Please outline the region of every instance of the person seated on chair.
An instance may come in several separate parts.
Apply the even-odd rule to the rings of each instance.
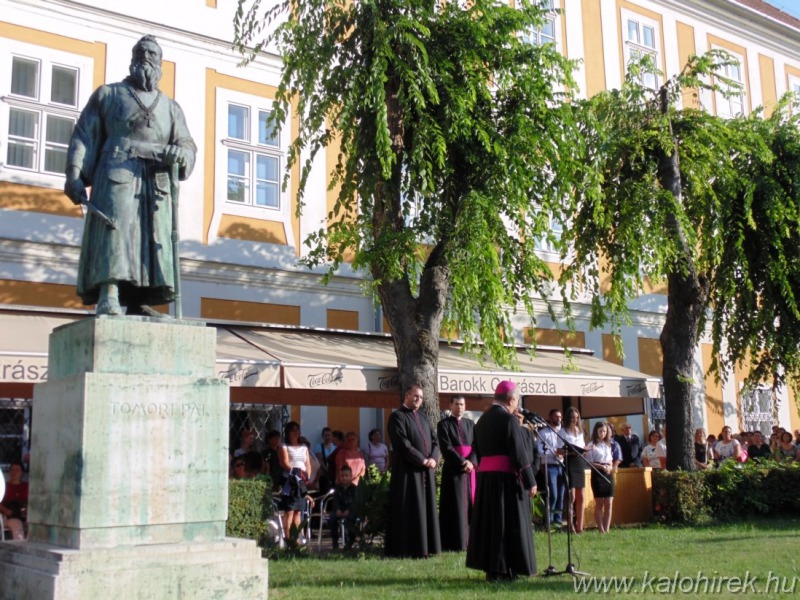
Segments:
[[[255,448],[256,436],[256,432],[251,430],[243,430],[241,434],[241,444],[239,448],[234,451],[234,458],[237,458],[246,454],[254,450]]]
[[[247,478],[247,466],[244,457],[240,457],[233,460],[231,464],[231,479],[239,480]]]
[[[354,528],[357,518],[355,507],[356,487],[352,482],[352,469],[346,465],[340,469],[338,479],[339,483],[335,486],[335,490],[331,500],[330,524],[332,541],[334,549],[338,547],[339,539],[339,528],[340,522],[344,521],[347,533],[345,549],[349,549],[352,545]]]
[[[261,454],[252,450],[237,458],[234,460],[243,460],[245,464],[245,469],[246,471],[245,478],[250,479],[254,479],[262,473],[263,469],[263,460]]]
[[[22,481],[23,471],[21,463],[15,462],[10,465],[9,480],[6,485],[5,493],[0,504],[0,511],[3,515],[6,527],[11,531],[12,540],[25,540],[25,534],[24,527],[27,516],[28,492],[28,483]]]

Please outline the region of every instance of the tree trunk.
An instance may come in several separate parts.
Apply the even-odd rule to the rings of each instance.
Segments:
[[[412,384],[420,385],[425,396],[422,409],[433,425],[439,422],[440,406],[438,396],[438,371],[439,341],[450,278],[449,268],[442,263],[441,249],[438,245],[429,257],[421,278],[419,296],[415,298],[411,293],[409,283],[405,278],[379,284],[378,290],[385,316],[391,325],[400,381],[401,397]]]
[[[679,255],[674,264],[673,271],[668,277],[668,309],[665,323],[660,336],[663,355],[662,377],[664,386],[667,433],[667,469],[691,471],[695,468],[693,435],[694,425],[692,421],[694,370],[694,353],[697,345],[699,324],[708,299],[709,287],[707,277],[697,273],[692,252],[676,215],[672,212],[667,219],[667,233],[675,240]],[[680,203],[682,198],[682,184],[677,147],[673,147],[671,154],[663,153],[659,158],[658,178],[661,185]],[[666,86],[661,89],[661,107],[663,114],[667,115],[668,99]]]
[[[666,409],[667,439],[667,469],[692,471],[695,467],[693,433],[695,426],[692,421],[693,407],[694,355],[697,344],[699,322],[706,305],[708,286],[704,279],[693,273],[674,273],[668,276],[668,308],[666,320],[660,338],[663,354],[663,377]]]
[[[440,417],[437,380],[440,334],[450,282],[450,271],[445,258],[444,247],[447,241],[440,241],[432,250],[424,266],[419,282],[419,292],[416,298],[412,293],[408,270],[400,277],[387,272],[380,261],[373,261],[371,268],[385,316],[390,325],[397,361],[401,392],[400,403],[408,387],[415,384],[423,389],[424,401],[421,409],[435,427]],[[398,101],[399,85],[394,75],[390,70],[385,85],[387,120],[392,149],[397,161],[393,164],[391,178],[377,182],[372,218],[372,230],[376,243],[381,243],[389,233],[402,231],[406,226],[402,208],[403,197],[401,191],[402,156],[409,141],[410,133],[405,121],[405,116]],[[380,165],[376,162],[372,172],[380,174]]]

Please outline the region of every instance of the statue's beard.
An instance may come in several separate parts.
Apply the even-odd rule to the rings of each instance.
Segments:
[[[132,63],[130,67],[130,77],[137,88],[146,91],[152,91],[156,90],[162,74],[160,66],[150,64],[146,62],[141,62],[137,63]]]

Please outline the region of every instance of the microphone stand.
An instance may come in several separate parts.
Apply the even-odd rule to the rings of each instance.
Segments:
[[[556,574],[557,572],[552,562],[551,527],[550,493],[549,482],[549,476],[548,467],[549,467],[547,450],[550,450],[554,458],[555,456],[555,448],[551,448],[543,437],[540,437],[544,451],[544,476],[547,501],[545,502],[546,522],[546,527],[548,542],[548,551],[549,565],[545,570],[543,575],[548,576]]]
[[[572,502],[569,496],[569,466],[568,461],[565,456],[565,485],[568,495],[566,516],[568,525],[567,530],[567,565],[563,571],[557,571],[550,566],[542,575],[547,576],[565,574],[569,574],[573,576],[587,576],[589,573],[578,571],[572,561],[571,554],[572,512]],[[549,423],[537,415],[528,411],[523,411],[523,417],[541,428],[546,428],[551,430],[563,443],[567,451],[571,453],[568,460],[574,460],[575,456],[579,457],[587,466],[605,481],[609,482],[611,481],[583,456],[582,450],[566,440],[555,431]]]

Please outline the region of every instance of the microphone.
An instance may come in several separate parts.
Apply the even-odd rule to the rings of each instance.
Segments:
[[[524,419],[528,421],[537,425],[544,426],[548,423],[541,417],[537,414],[520,407],[518,408],[518,412],[523,415]]]

